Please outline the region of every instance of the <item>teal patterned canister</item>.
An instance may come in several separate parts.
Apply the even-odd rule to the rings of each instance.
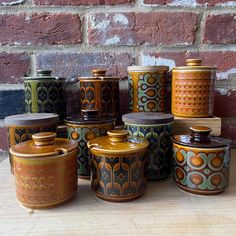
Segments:
[[[59,120],[62,121],[64,120],[66,113],[65,90],[65,80],[62,78],[55,77],[51,75],[51,70],[37,70],[36,76],[28,77],[24,77],[25,94],[25,98],[26,112],[29,113],[57,113],[59,116]]]
[[[171,138],[173,126],[173,122],[174,118],[171,114],[166,113],[152,112],[140,112],[136,113],[131,113],[123,115],[122,118],[126,128],[129,132],[130,137],[145,137],[149,141],[148,156],[148,162],[147,173],[149,180],[157,180],[167,178],[172,172],[172,147]]]

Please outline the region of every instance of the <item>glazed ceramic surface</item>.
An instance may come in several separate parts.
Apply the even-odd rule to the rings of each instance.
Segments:
[[[84,110],[101,110],[100,114],[105,117],[110,116],[118,118],[119,112],[119,78],[107,77],[105,76],[106,70],[98,69],[92,71],[92,77],[79,77],[80,85],[80,93],[82,108]]]
[[[86,115],[86,111],[84,111],[84,115],[76,118],[69,118],[66,120],[66,124],[67,128],[68,138],[74,140],[78,142],[78,146],[79,150],[77,158],[78,174],[79,178],[90,178],[89,152],[89,150],[87,146],[88,141],[100,136],[104,136],[108,133],[106,132],[114,128],[114,119],[112,118],[105,118],[99,117],[97,112],[87,112],[91,114],[86,118],[85,113]]]
[[[150,111],[155,112],[162,112],[166,111],[167,107],[166,107],[167,85],[168,81],[167,74],[169,67],[163,66],[132,66],[128,68],[129,93],[129,111],[136,112],[141,112],[145,111],[146,112]]]
[[[216,72],[216,67],[211,67],[201,66],[201,59],[187,59],[187,67],[178,67],[173,69],[172,74],[172,114],[176,116],[185,117],[208,117],[213,115],[214,95],[214,83]]]
[[[138,113],[130,113],[122,116],[122,119],[125,124],[125,128],[129,131],[129,137],[145,137],[149,142],[148,155],[148,159],[147,174],[149,180],[156,180],[166,178],[172,173],[172,144],[170,138],[172,134],[173,126],[173,117],[171,114],[152,112],[142,112]]]
[[[55,138],[56,134],[52,132],[45,132],[41,133],[33,134],[33,140],[28,141],[12,146],[10,152],[13,158],[13,164],[15,176],[16,194],[17,199],[25,206],[31,208],[48,208],[57,205],[66,201],[73,197],[76,193],[77,189],[77,176],[76,167],[77,143],[67,139]]]
[[[35,113],[33,114],[22,114],[11,116],[6,117],[4,121],[8,129],[8,142],[9,148],[14,145],[32,139],[32,135],[36,133],[50,131],[55,132],[57,131],[58,121],[59,119],[57,114],[49,113]],[[10,163],[12,162],[11,159],[11,154],[10,157]],[[13,174],[13,170],[12,168],[12,172]]]
[[[26,112],[31,113],[55,113],[59,114],[60,122],[65,118],[66,112],[65,89],[65,83],[64,79],[59,78],[51,76],[51,71],[46,71],[38,70],[36,77],[25,77],[24,80],[25,92],[25,96]]]
[[[114,130],[108,132],[108,136],[100,137],[88,142],[88,146],[90,150],[92,162],[91,161],[92,175],[92,189],[98,197],[104,200],[118,202],[128,201],[133,200],[143,195],[146,189],[147,181],[147,177],[145,172],[147,161],[146,151],[149,144],[147,140],[141,139],[132,140],[128,141],[128,132],[125,130]]]
[[[192,135],[176,135],[173,137],[174,165],[174,180],[178,186],[186,191],[198,194],[210,195],[223,192],[229,184],[230,166],[230,157],[231,141],[222,138],[209,136],[211,129],[204,127],[191,127]]]

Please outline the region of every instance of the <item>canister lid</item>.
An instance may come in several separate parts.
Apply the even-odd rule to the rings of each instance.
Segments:
[[[57,114],[53,113],[28,113],[24,114],[21,114],[5,117],[4,121],[7,126],[16,125],[20,125],[18,126],[24,125],[28,126],[33,125],[43,125],[49,123],[56,123],[59,121],[59,117]]]
[[[52,71],[50,70],[37,70],[36,72],[36,76],[21,77],[25,80],[41,80],[45,79],[43,80],[48,79],[46,80],[50,79],[57,80],[63,80],[64,82],[65,78],[61,78],[54,76],[52,76]]]
[[[108,117],[103,117],[99,116],[99,110],[80,110],[82,111],[82,115],[75,117],[67,117],[65,120],[66,123],[75,124],[98,124],[107,123],[111,123],[115,121],[115,118],[107,116]]]
[[[10,153],[13,155],[20,157],[26,158],[45,157],[49,157],[61,155],[66,154],[76,149],[78,145],[78,143],[74,141],[68,139],[60,138],[56,138],[56,133],[52,132],[40,132],[42,133],[33,134],[32,137],[33,140],[26,141],[13,146],[10,149]]]
[[[121,79],[117,77],[106,76],[106,74],[107,70],[102,68],[98,68],[96,69],[92,69],[91,72],[91,76],[89,77],[78,77],[78,80],[117,80]]]
[[[99,153],[112,154],[122,154],[133,153],[144,150],[148,147],[149,143],[145,138],[138,137],[132,139],[128,139],[128,134],[129,134],[127,130],[113,130],[107,132],[108,136],[104,136],[98,137],[88,142],[87,145],[91,150]]]
[[[126,123],[135,124],[146,124],[144,125],[153,124],[164,124],[173,122],[174,118],[174,117],[172,114],[159,112],[135,112],[133,113],[129,113],[122,116],[122,121]]]
[[[169,67],[167,66],[129,66],[127,70],[129,71],[127,72],[143,72],[141,71],[146,72],[165,72],[169,71]]]
[[[188,135],[174,135],[172,138],[172,142],[189,147],[204,148],[217,148],[230,146],[232,142],[231,140],[220,137],[210,136],[211,130],[212,132],[211,128],[206,127],[202,126],[194,126],[189,128],[192,134]]]
[[[186,65],[188,66],[182,66],[173,68],[172,71],[176,71],[189,70],[215,70],[218,68],[214,66],[203,66],[201,65],[202,61],[202,59],[186,59]]]

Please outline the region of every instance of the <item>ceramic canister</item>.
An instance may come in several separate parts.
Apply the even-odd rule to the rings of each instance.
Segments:
[[[171,106],[172,114],[176,116],[185,117],[208,117],[213,115],[214,91],[214,82],[216,74],[216,67],[201,66],[201,59],[186,59],[187,66],[181,67],[177,67],[172,70],[172,101]]]
[[[55,77],[51,75],[51,70],[37,70],[36,76],[28,77],[24,77],[25,95],[26,113],[55,113],[59,114],[60,121],[64,120],[66,113],[65,89],[65,80],[62,78]]]
[[[134,112],[141,112],[145,111],[146,112],[150,111],[155,112],[162,112],[166,111],[167,107],[166,99],[167,95],[167,90],[168,80],[167,73],[170,67],[164,66],[132,66],[128,68],[129,95],[129,111]]]
[[[92,189],[98,197],[104,200],[118,202],[134,200],[144,194],[147,182],[147,177],[145,171],[147,160],[146,151],[149,144],[146,139],[134,139],[128,140],[128,130],[113,130],[107,132],[108,136],[99,137],[88,142],[89,149],[90,147],[92,175]]]
[[[51,132],[43,132],[32,135],[33,140],[20,143],[11,147],[10,152],[13,158],[13,164],[15,176],[16,194],[17,199],[25,206],[31,208],[48,208],[57,205],[70,199],[76,194],[77,187],[76,157],[78,152],[77,143],[71,140],[60,138],[55,138],[57,133]]]
[[[80,94],[82,109],[85,110],[99,110],[101,115],[105,117],[110,116],[114,117],[118,119],[119,117],[119,78],[111,77],[106,76],[106,70],[102,69],[93,69],[91,77],[79,77],[80,85]]]
[[[123,115],[122,119],[125,124],[125,128],[129,131],[129,137],[145,137],[149,141],[148,156],[147,174],[149,180],[156,180],[166,178],[172,173],[172,147],[171,138],[173,126],[173,121],[174,119],[172,115],[167,113],[153,112],[141,112],[137,113],[131,113]]]
[[[58,122],[59,119],[57,114],[51,113],[34,113],[32,114],[22,114],[10,116],[6,117],[4,121],[8,129],[8,140],[9,148],[14,145],[32,139],[32,135],[39,132],[50,131],[57,132]],[[11,162],[11,154],[10,156],[10,164]],[[12,168],[12,172],[13,174],[13,170]]]
[[[184,190],[192,193],[208,195],[223,192],[227,187],[229,183],[230,167],[230,157],[231,141],[223,138],[210,136],[211,129],[203,126],[190,127],[191,133],[190,135],[176,135],[172,137],[174,156],[174,180],[179,187]]]
[[[88,141],[97,137],[106,135],[108,131],[114,129],[114,123],[115,119],[111,117],[102,117],[98,115],[98,111],[91,111],[81,110],[83,111],[81,116],[73,118],[67,118],[65,121],[67,128],[68,138],[77,141],[79,145],[78,146],[79,150],[77,158],[78,166],[78,176],[81,178],[90,178],[90,174],[89,155],[87,145]]]

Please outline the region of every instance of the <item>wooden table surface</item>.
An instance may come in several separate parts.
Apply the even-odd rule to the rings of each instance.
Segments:
[[[21,206],[17,201],[15,197],[14,180],[9,171],[9,164],[7,159],[0,163],[0,199],[1,203],[0,212],[0,235],[23,235],[27,236],[32,235],[67,235],[71,236],[76,235],[158,235],[199,235],[203,236],[210,235],[219,236],[236,235],[236,150],[233,150],[232,154],[230,186],[225,193],[214,196],[202,196],[190,194],[178,189],[173,182],[172,178],[159,182],[150,182],[146,194],[139,199],[132,202],[124,203],[110,203],[97,199],[90,188],[90,182],[85,180],[79,180],[79,185],[77,196],[67,203],[56,208],[45,210],[29,210]]]

